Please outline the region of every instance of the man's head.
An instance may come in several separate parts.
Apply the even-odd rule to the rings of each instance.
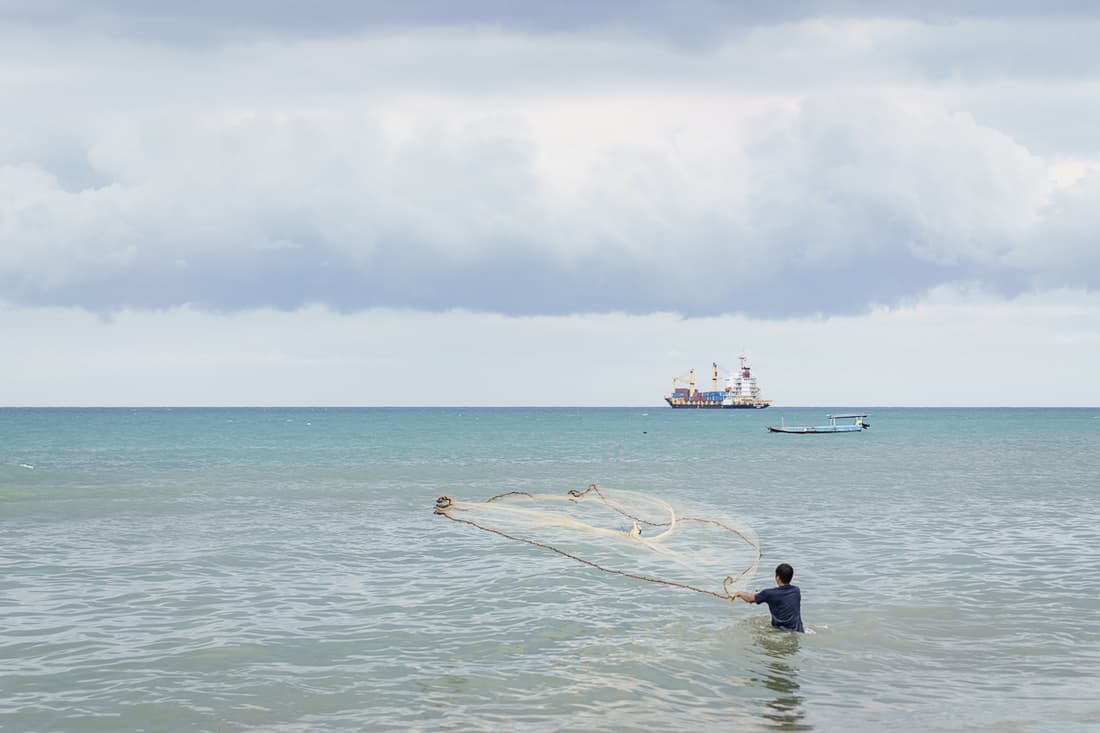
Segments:
[[[793,570],[792,566],[786,563],[782,563],[777,566],[775,571],[776,577],[780,584],[785,585],[789,584],[793,577]]]

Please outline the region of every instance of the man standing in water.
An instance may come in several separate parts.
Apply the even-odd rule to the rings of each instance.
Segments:
[[[772,626],[782,630],[804,632],[803,625],[800,614],[800,588],[791,584],[793,573],[793,567],[785,562],[776,567],[775,574],[777,587],[765,589],[755,593],[737,591],[733,597],[741,599],[747,603],[767,603],[772,617]]]

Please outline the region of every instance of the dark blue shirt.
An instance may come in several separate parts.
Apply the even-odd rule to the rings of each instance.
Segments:
[[[755,600],[756,604],[767,603],[772,617],[772,625],[777,628],[789,631],[803,632],[804,630],[800,614],[800,589],[796,586],[788,584],[755,592]]]

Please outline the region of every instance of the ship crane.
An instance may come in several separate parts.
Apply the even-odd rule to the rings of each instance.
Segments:
[[[693,394],[695,390],[695,376],[694,369],[691,369],[688,375],[673,377],[673,392],[675,392],[676,386],[678,384],[685,384],[689,385],[690,391]]]
[[[724,379],[729,377],[730,371],[716,362],[712,362],[712,391],[719,391],[719,380],[720,378]]]

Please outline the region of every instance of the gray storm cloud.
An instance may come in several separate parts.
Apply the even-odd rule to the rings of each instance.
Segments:
[[[227,40],[247,33],[266,32],[295,37],[351,33],[381,28],[470,25],[486,25],[539,33],[561,33],[597,28],[615,28],[685,41],[715,38],[714,33],[819,18],[908,18],[941,23],[960,18],[1095,17],[1097,6],[1086,0],[1049,0],[1040,5],[1026,0],[972,0],[963,3],[946,0],[889,0],[869,6],[860,0],[803,0],[781,3],[746,3],[717,0],[604,0],[600,2],[519,3],[508,0],[468,0],[458,3],[447,0],[371,0],[318,0],[308,3],[239,0],[228,4],[219,0],[202,0],[173,4],[151,3],[140,0],[51,0],[44,2],[0,2],[0,19],[41,27],[75,27],[161,40]]]
[[[476,35],[427,33],[291,42],[238,40],[221,49],[178,50],[129,41],[85,40],[59,57],[27,37],[8,47],[0,89],[21,103],[0,124],[0,300],[18,304],[78,306],[100,311],[192,305],[218,310],[322,304],[344,311],[381,307],[533,314],[672,311],[690,315],[737,313],[767,317],[859,312],[904,301],[947,283],[976,283],[996,292],[1100,287],[1096,240],[1100,171],[1096,149],[1051,152],[998,123],[987,86],[978,113],[966,107],[958,83],[940,84],[912,71],[936,32],[925,25],[872,19],[837,28],[820,22],[776,26],[745,39],[728,39],[701,60],[633,40],[541,39],[499,30]],[[783,57],[869,69],[839,84],[819,69],[804,83],[779,60],[774,83],[745,82],[745,65],[765,70]],[[97,11],[145,18],[133,5],[102,3]],[[1093,58],[1072,68],[1073,84],[1089,84]],[[901,38],[909,56],[901,61],[882,46]],[[202,4],[180,12],[194,23],[205,17]],[[532,16],[527,21],[542,28],[568,22]],[[600,21],[576,15],[572,24]]]

